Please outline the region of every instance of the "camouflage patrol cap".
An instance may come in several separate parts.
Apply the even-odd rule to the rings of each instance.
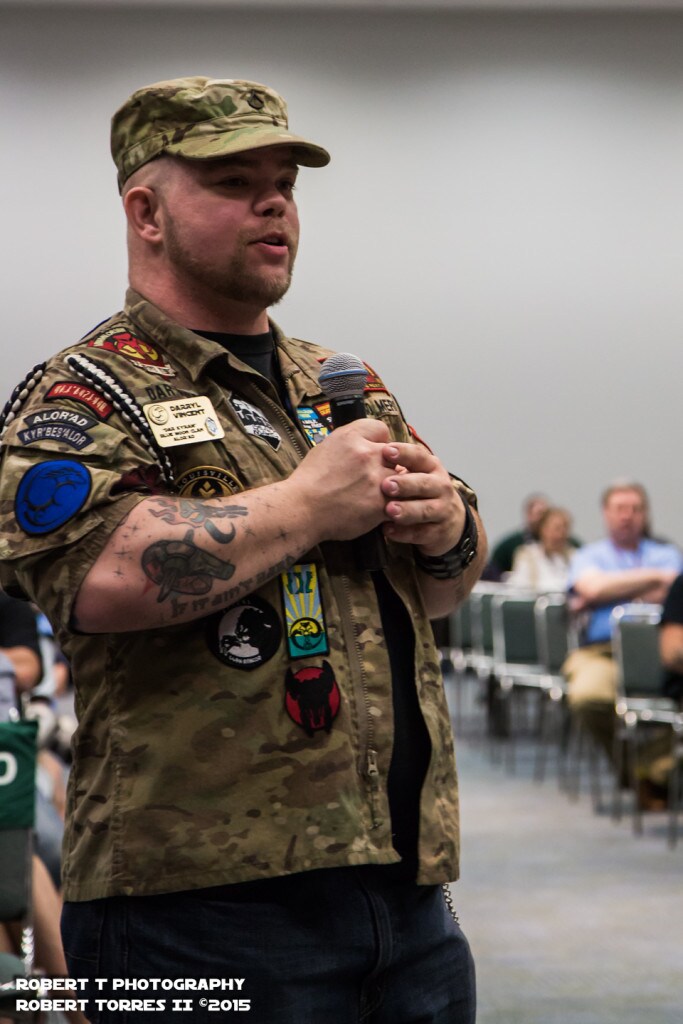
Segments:
[[[198,160],[217,158],[273,145],[292,145],[297,162],[305,166],[322,167],[331,159],[325,149],[289,132],[286,102],[278,93],[264,85],[249,81],[187,77],[157,83],[138,89],[112,117],[111,152],[118,171],[119,190],[133,172],[162,153]]]

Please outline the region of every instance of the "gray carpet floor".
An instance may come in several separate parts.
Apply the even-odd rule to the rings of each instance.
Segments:
[[[515,775],[501,763],[492,763],[490,748],[476,735],[477,723],[471,716],[462,723],[456,743],[461,795],[462,841],[462,877],[453,887],[454,902],[476,959],[478,986],[478,1024],[683,1024],[683,833],[673,851],[666,844],[666,815],[658,813],[645,814],[643,836],[633,836],[629,817],[615,823],[607,812],[595,813],[587,791],[573,803],[559,790],[553,770],[541,785],[533,780],[533,741],[518,744]]]

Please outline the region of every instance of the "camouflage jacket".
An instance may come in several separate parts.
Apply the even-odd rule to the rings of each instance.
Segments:
[[[271,384],[219,345],[179,326],[134,292],[128,292],[126,308],[36,371],[14,391],[6,410],[0,483],[0,577],[4,589],[29,596],[48,616],[73,670],[78,722],[70,780],[63,867],[65,899],[77,900],[207,887],[323,867],[395,862],[387,795],[387,777],[392,751],[392,705],[390,667],[371,574],[353,569],[348,544],[327,543],[235,605],[183,625],[133,632],[82,636],[69,625],[79,586],[112,532],[134,505],[151,493],[198,497],[227,495],[285,478],[329,427],[329,411],[317,381],[320,363],[330,351],[273,332],[292,414],[288,416]],[[450,724],[437,657],[409,545],[390,545],[389,580],[409,610],[416,634],[415,683],[433,751],[421,798],[418,882],[438,883],[458,877],[458,799]],[[412,439],[397,403],[372,372],[365,393],[367,412],[387,423],[395,440]],[[198,420],[192,411],[196,397],[208,400]]]

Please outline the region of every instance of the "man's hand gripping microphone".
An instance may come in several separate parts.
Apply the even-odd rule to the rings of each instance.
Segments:
[[[338,353],[326,359],[322,365],[319,377],[320,386],[330,403],[332,423],[334,428],[340,427],[359,419],[366,419],[366,414],[363,396],[367,375],[367,369],[359,358],[349,353]],[[386,543],[380,527],[376,528],[357,538],[352,542],[358,569],[372,572],[380,571],[386,567],[388,559]]]

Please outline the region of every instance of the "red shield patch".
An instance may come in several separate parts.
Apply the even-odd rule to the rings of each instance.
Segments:
[[[341,701],[340,693],[331,667],[327,661],[323,661],[322,667],[303,668],[295,672],[288,668],[285,683],[285,707],[291,719],[304,730],[310,738],[319,730],[331,731],[333,721],[338,714]]]

